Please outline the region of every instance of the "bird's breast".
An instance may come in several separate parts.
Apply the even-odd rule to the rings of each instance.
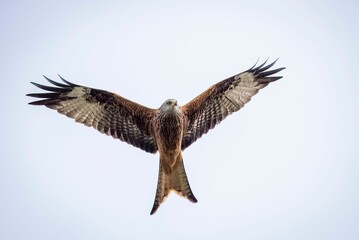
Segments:
[[[165,152],[172,153],[170,152],[176,151],[181,148],[181,144],[183,132],[183,118],[178,114],[168,114],[158,118],[157,124],[157,140],[159,147],[160,148]]]

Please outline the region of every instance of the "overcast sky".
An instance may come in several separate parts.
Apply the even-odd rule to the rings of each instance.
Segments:
[[[174,1],[1,1],[0,6],[0,60],[2,84],[0,90],[1,123],[0,168],[0,240],[26,239],[262,239],[359,239],[359,162],[359,82],[358,78],[359,6],[358,1],[273,1]],[[279,57],[276,67],[287,67],[282,73],[283,78],[264,89],[241,110],[228,118],[183,152],[188,177],[193,191],[198,200],[196,205],[172,193],[154,216],[149,215],[155,196],[158,171],[158,155],[152,155],[79,124],[47,108],[27,105],[31,99],[24,94],[39,91],[30,81],[46,84],[43,74],[58,81],[57,73],[73,83],[108,90],[152,108],[158,108],[167,98],[175,98],[181,106],[215,83],[251,67],[258,60],[263,61],[269,57],[273,60]]]

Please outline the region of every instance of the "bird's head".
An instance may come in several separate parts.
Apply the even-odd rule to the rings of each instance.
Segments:
[[[177,100],[173,99],[169,99],[167,100],[161,105],[160,110],[165,111],[176,110],[178,109]]]

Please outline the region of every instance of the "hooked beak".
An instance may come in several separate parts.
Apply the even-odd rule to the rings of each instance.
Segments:
[[[172,107],[177,106],[177,101],[173,101],[171,104],[171,106],[174,106]]]

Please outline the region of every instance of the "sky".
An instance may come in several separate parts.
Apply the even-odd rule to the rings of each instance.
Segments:
[[[359,82],[357,78],[359,32],[358,1],[197,1],[188,1],[1,1],[0,6],[0,60],[2,84],[0,90],[1,127],[0,164],[0,240],[31,239],[273,239],[359,239],[359,162]],[[188,179],[198,203],[194,204],[174,194],[170,195],[153,217],[149,215],[154,200],[158,171],[158,154],[152,155],[79,124],[47,108],[27,105],[32,99],[25,94],[39,91],[30,81],[47,84],[42,75],[59,81],[58,73],[69,81],[82,85],[107,90],[152,108],[158,108],[166,99],[173,98],[183,105],[215,83],[249,68],[258,60],[267,60],[277,60],[276,67],[287,67],[281,73],[283,78],[262,90],[244,108],[230,116],[183,152]]]

